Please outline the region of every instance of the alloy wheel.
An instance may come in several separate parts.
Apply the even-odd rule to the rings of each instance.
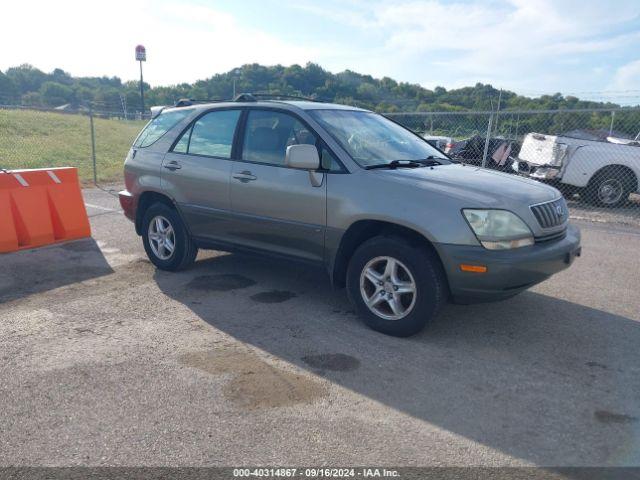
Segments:
[[[371,259],[363,268],[360,278],[360,291],[363,301],[374,314],[386,320],[399,320],[407,316],[415,306],[417,294],[417,287],[413,276],[408,268],[401,261],[389,256],[382,256]]]
[[[599,185],[598,190],[598,198],[603,204],[607,205],[611,205],[615,204],[620,201],[624,191],[623,185],[621,181],[615,178],[611,178],[606,180]]]
[[[161,215],[158,215],[153,218],[149,224],[148,233],[148,238],[151,249],[156,257],[162,260],[169,260],[175,251],[175,233],[173,227],[167,218]]]

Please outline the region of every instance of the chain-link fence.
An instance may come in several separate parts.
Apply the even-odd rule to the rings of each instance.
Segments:
[[[567,198],[573,217],[601,221],[612,221],[640,226],[640,108],[619,108],[615,109],[564,110],[531,110],[490,112],[428,112],[394,113],[387,116],[413,130],[450,156],[463,162],[522,176],[549,183],[557,187]]]
[[[147,121],[138,115],[96,110],[92,108],[60,109],[49,110],[10,106],[0,106],[0,168],[9,170],[13,169],[70,166],[77,167],[83,183],[108,182],[122,182],[122,167],[124,159],[135,137]]]
[[[622,223],[640,226],[640,108],[616,108],[618,109],[498,111],[392,113],[387,116],[415,131],[452,157],[463,162],[551,183],[561,190],[567,197],[573,217]],[[138,114],[127,114],[122,111],[106,111],[89,108],[46,110],[12,106],[0,107],[0,168],[10,169],[61,166],[77,166],[83,183],[122,181],[122,163],[135,137],[147,121]]]

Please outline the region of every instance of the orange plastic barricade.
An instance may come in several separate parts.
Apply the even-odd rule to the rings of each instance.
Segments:
[[[48,169],[0,171],[0,254],[22,249],[37,247],[58,242],[82,238],[91,236],[91,231],[80,187],[76,168],[65,167]]]

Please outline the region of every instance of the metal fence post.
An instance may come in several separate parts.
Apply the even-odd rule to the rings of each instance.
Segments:
[[[611,119],[609,132],[609,136],[612,136],[613,134],[614,123],[615,115],[615,111],[612,110],[611,113]]]
[[[94,184],[97,184],[97,169],[96,160],[95,137],[94,124],[93,117],[93,113],[92,106],[90,106],[89,111],[90,126],[91,144],[92,154],[93,176]]]
[[[491,112],[489,115],[489,119],[487,127],[487,131],[486,136],[484,148],[482,162],[483,169],[486,165],[490,138],[492,129],[493,118],[493,114]]]

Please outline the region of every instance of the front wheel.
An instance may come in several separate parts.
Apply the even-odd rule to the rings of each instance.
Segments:
[[[601,207],[618,207],[627,202],[630,194],[633,190],[634,182],[631,174],[624,170],[609,167],[598,173],[592,177],[587,186],[584,193],[588,202]]]
[[[439,261],[434,252],[425,247],[412,245],[403,238],[380,236],[368,240],[357,249],[350,261],[347,274],[347,288],[349,296],[366,324],[373,329],[394,336],[408,336],[418,333],[436,314],[446,299],[446,280]]]
[[[144,248],[150,261],[159,269],[173,271],[184,269],[194,262],[198,249],[189,235],[177,211],[164,203],[155,203],[148,208],[143,217],[143,231],[142,235]]]

